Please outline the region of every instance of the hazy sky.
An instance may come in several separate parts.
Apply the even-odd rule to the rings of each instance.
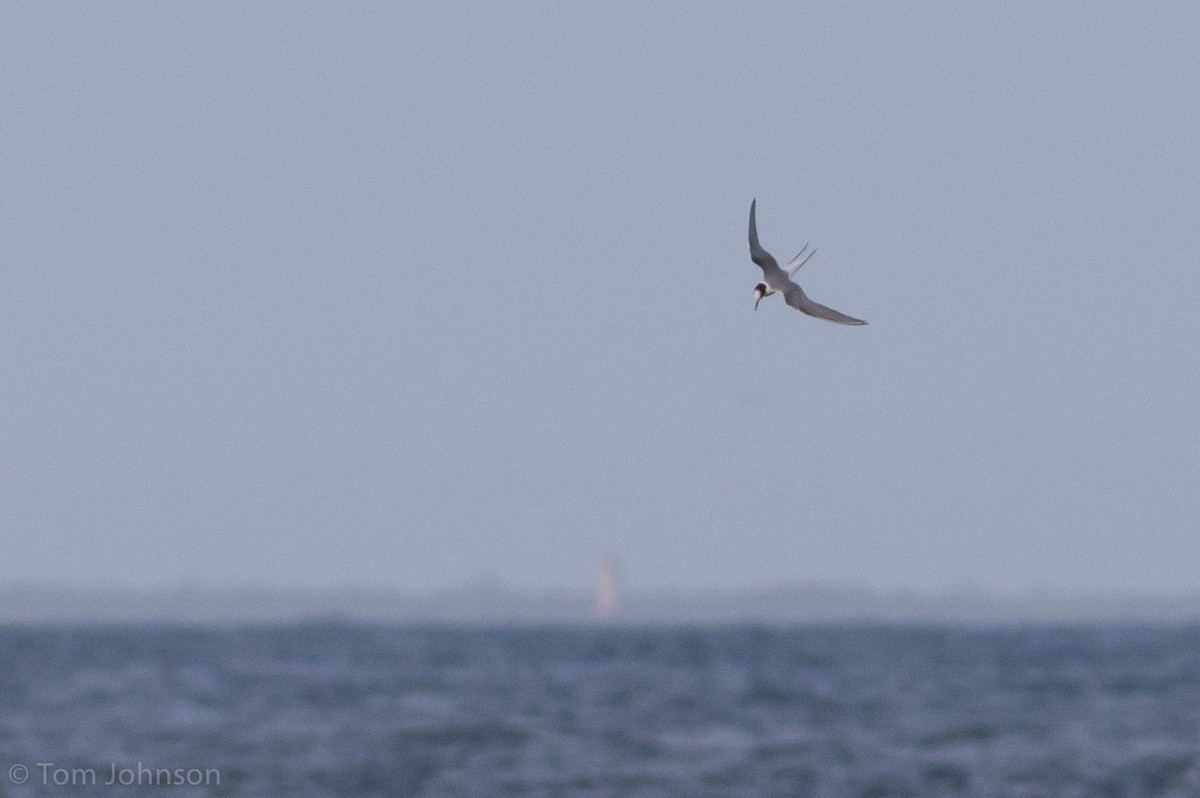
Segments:
[[[494,579],[519,587],[587,587],[606,554],[619,555],[628,587],[724,587],[816,582],[871,586],[1177,590],[1200,588],[1200,7],[1194,3],[689,4],[653,3],[6,3],[0,5],[0,581],[98,584],[367,585],[417,590]],[[805,317],[771,296],[755,311],[745,225],[754,196],[762,245],[784,260],[809,241],[821,250],[798,276],[812,298],[871,323],[855,329]]]

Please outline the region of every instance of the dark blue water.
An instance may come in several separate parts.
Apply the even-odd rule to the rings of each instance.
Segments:
[[[407,628],[334,624],[222,629],[147,627],[0,629],[0,795],[461,796],[803,796],[879,798],[886,796],[1200,796],[1200,627],[975,629],[894,627],[562,629]]]

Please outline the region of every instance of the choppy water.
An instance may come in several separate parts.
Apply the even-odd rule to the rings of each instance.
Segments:
[[[0,628],[0,796],[62,795],[401,796],[630,796],[802,796],[880,798],[887,796],[1200,796],[1200,627],[1044,628],[997,630],[917,627],[484,629],[303,625],[228,629],[151,628]]]

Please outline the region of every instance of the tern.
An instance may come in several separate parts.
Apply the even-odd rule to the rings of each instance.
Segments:
[[[786,304],[808,315],[847,325],[864,325],[868,322],[851,317],[811,300],[791,278],[815,253],[816,248],[801,260],[802,256],[807,248],[807,243],[795,257],[782,269],[774,257],[761,247],[756,230],[755,211],[756,200],[752,200],[750,212],[749,231],[749,241],[751,260],[763,269],[763,281],[754,288],[755,310],[763,297],[778,293],[783,294]]]

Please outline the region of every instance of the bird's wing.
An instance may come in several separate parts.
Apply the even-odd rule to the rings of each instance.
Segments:
[[[749,231],[749,241],[751,260],[762,268],[765,276],[769,276],[773,273],[780,271],[777,261],[760,245],[756,228],[755,212],[756,200],[753,200],[750,212]]]
[[[842,324],[853,325],[865,325],[867,322],[849,316],[815,302],[806,296],[802,289],[794,283],[783,292],[786,304],[808,315]]]

